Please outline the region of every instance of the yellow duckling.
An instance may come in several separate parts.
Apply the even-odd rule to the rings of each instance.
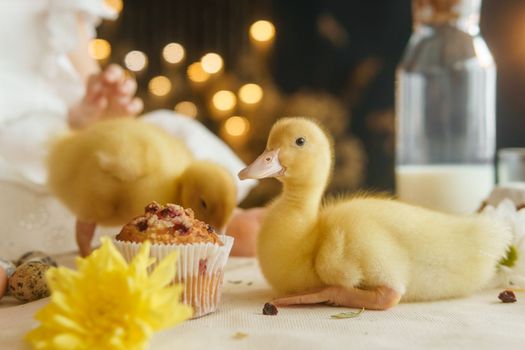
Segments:
[[[444,214],[405,204],[394,200],[364,196],[329,201],[322,206],[321,201],[332,171],[333,155],[331,143],[325,132],[314,122],[303,118],[285,118],[277,122],[271,130],[265,152],[238,174],[241,179],[275,177],[284,184],[282,194],[269,205],[258,240],[257,253],[264,276],[275,289],[282,293],[300,293],[274,300],[275,305],[326,303],[343,306],[385,310],[401,301],[431,300],[463,296],[482,288],[492,276],[498,262],[505,254],[512,235],[506,226],[483,217],[460,217]]]
[[[155,126],[135,119],[123,118],[97,123],[87,129],[66,136],[57,141],[51,149],[48,161],[49,173],[48,183],[52,191],[77,217],[76,236],[80,251],[83,256],[90,254],[91,243],[96,225],[121,225],[143,212],[145,206],[152,201],[163,203],[176,203],[194,210],[196,217],[219,229],[225,225],[236,204],[236,187],[233,178],[228,171],[221,166],[209,161],[196,161],[184,144]]]

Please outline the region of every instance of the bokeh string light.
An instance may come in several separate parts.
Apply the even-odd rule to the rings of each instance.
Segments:
[[[164,48],[162,53],[163,55],[164,60],[169,63],[174,64],[180,63],[184,58],[185,56],[185,50],[183,46],[181,44],[177,43],[168,43]]]
[[[223,61],[222,57],[218,54],[216,53],[206,53],[201,59],[201,64],[204,71],[210,74],[215,74],[219,72],[223,67]]]
[[[187,72],[188,77],[192,82],[197,83],[203,83],[207,81],[209,79],[210,75],[205,71],[204,70],[200,62],[194,62],[188,67]]]
[[[122,11],[124,6],[123,1],[124,0],[105,0],[105,4],[108,6],[118,14]]]
[[[245,135],[248,133],[250,126],[249,122],[246,117],[238,116],[232,116],[225,121],[224,125],[224,129],[227,134],[231,136],[237,137]]]
[[[242,86],[239,90],[239,97],[242,102],[248,104],[256,104],[260,102],[262,100],[263,96],[263,89],[258,85],[253,83],[249,83]]]
[[[177,103],[174,108],[175,111],[182,114],[193,118],[197,117],[198,113],[198,109],[196,105],[192,102],[188,101],[182,101],[178,103]]]
[[[220,90],[213,95],[212,100],[213,105],[218,111],[225,112],[231,111],[235,108],[236,104],[236,97],[234,93],[230,91],[226,90]]]
[[[130,70],[136,72],[142,71],[147,65],[147,57],[143,52],[136,50],[130,52],[125,56],[124,61],[126,67]]]
[[[110,56],[111,52],[111,46],[109,42],[107,40],[98,38],[90,41],[88,49],[91,57],[97,60],[104,60],[108,58]]]
[[[256,41],[261,42],[267,42],[273,39],[275,35],[275,29],[274,25],[270,22],[266,20],[259,20],[252,24],[249,31],[250,37]]]
[[[149,90],[153,95],[158,96],[160,97],[165,96],[171,91],[172,87],[171,81],[166,77],[164,76],[157,76],[153,78],[149,82],[148,86]]]

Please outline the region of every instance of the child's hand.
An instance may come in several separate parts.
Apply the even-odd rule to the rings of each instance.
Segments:
[[[138,97],[134,97],[137,86],[136,81],[132,78],[128,78],[121,67],[117,65],[110,65],[107,69],[100,73],[91,76],[88,80],[85,96],[81,102],[70,110],[69,117],[70,126],[73,128],[82,128],[90,125],[95,122],[109,118],[133,116],[141,112],[143,108],[142,100]]]

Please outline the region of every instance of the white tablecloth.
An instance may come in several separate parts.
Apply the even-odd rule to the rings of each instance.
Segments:
[[[346,319],[331,319],[330,315],[347,310],[338,308],[323,306],[280,308],[277,316],[262,316],[263,304],[275,296],[259,272],[255,259],[230,258],[225,274],[222,305],[216,313],[186,322],[179,326],[156,334],[150,345],[151,350],[178,349],[196,350],[237,349],[268,349],[277,350],[302,349],[501,349],[525,349],[525,293],[517,293],[518,303],[504,304],[497,299],[498,290],[486,291],[469,298],[428,303],[402,304],[388,311],[366,311],[356,318]],[[36,322],[32,320],[33,313],[46,303],[47,299],[23,305],[14,305],[12,300],[5,298],[0,301],[0,349],[29,349],[21,338]],[[62,261],[71,266],[71,256]]]

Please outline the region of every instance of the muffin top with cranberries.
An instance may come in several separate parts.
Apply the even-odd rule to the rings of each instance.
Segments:
[[[130,222],[124,226],[120,232],[116,237],[117,240],[141,243],[149,239],[152,243],[169,244],[182,244],[205,243],[211,243],[223,245],[213,227],[195,218],[192,210],[184,208],[175,204],[168,204],[163,206],[153,201],[145,207],[145,214],[135,218]]]

